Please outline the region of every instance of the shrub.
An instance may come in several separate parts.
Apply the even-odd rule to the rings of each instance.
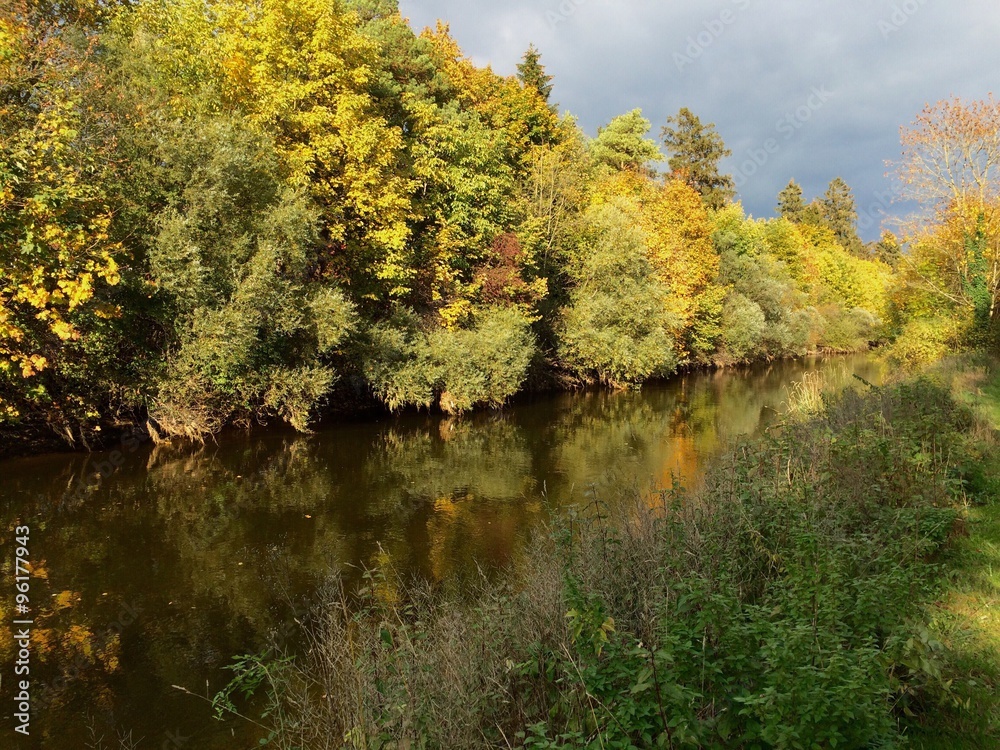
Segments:
[[[429,407],[437,400],[443,410],[449,413],[460,413],[481,405],[498,407],[519,390],[525,379],[535,351],[535,343],[528,318],[516,308],[488,308],[476,312],[471,328],[421,330],[417,318],[410,313],[400,313],[393,320],[372,327],[364,356],[365,372],[377,396],[392,410],[408,406]]]
[[[928,319],[918,318],[907,323],[889,350],[889,358],[909,369],[940,360],[954,351],[959,333],[959,324],[952,318],[932,318]]]
[[[525,379],[535,351],[535,344],[528,318],[518,310],[510,308],[490,308],[477,315],[474,329],[436,330],[428,339],[432,359],[440,364],[440,403],[443,410],[449,413],[460,413],[481,405],[498,407],[519,390]]]
[[[823,347],[830,350],[844,352],[856,351],[868,348],[871,342],[878,337],[881,321],[872,313],[859,307],[848,310],[837,308],[832,308],[827,311],[821,342]]]
[[[756,303],[739,293],[735,293],[728,296],[723,309],[722,337],[724,357],[732,362],[743,362],[759,356],[764,341],[767,323],[764,313]]]
[[[559,354],[563,361],[578,374],[618,387],[638,384],[652,377],[667,375],[675,369],[678,361],[670,331],[675,321],[667,309],[667,291],[657,279],[648,257],[644,233],[629,224],[626,214],[613,206],[604,206],[588,213],[589,232],[573,261],[574,286],[568,307],[563,311],[559,335]]]

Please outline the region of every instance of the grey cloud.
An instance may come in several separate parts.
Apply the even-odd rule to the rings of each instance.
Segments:
[[[539,46],[549,73],[555,76],[554,100],[577,117],[590,135],[614,116],[640,106],[658,134],[667,117],[685,105],[706,121],[713,121],[735,155],[723,166],[740,176],[771,139],[779,146],[741,182],[741,200],[754,216],[772,216],[778,191],[794,176],[809,197],[823,192],[830,179],[839,175],[850,183],[861,206],[870,206],[891,188],[885,162],[897,158],[899,126],[910,123],[925,104],[953,95],[979,99],[991,92],[1000,63],[1000,7],[992,0],[710,0],[693,3],[651,0],[505,0],[401,0],[401,9],[418,29],[444,19],[467,54],[479,64],[491,64],[499,73],[510,74],[530,42]],[[823,87],[834,94],[788,137],[778,124],[806,103],[813,89]],[[864,231],[869,239],[878,236],[877,224]]]

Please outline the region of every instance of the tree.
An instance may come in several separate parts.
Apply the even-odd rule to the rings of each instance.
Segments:
[[[87,97],[98,87],[97,70],[87,52],[86,33],[52,5],[21,2],[0,14],[0,223],[0,420],[16,418],[24,406],[51,410],[48,421],[65,430],[70,410],[81,416],[93,407],[80,401],[81,382],[70,388],[72,395],[60,398],[67,375],[63,365],[74,370],[84,382],[87,378],[84,362],[73,362],[72,348],[103,318],[113,317],[117,312],[100,299],[101,292],[119,283],[122,248],[109,231],[114,216],[105,187],[111,172],[113,139],[107,122],[89,108]]]
[[[553,86],[551,82],[553,77],[545,73],[545,68],[540,63],[540,53],[532,43],[520,62],[517,66],[518,78],[525,87],[533,89],[547,102],[549,102]]]
[[[563,361],[583,376],[594,376],[603,383],[617,387],[640,383],[653,376],[669,374],[675,369],[678,359],[673,347],[670,332],[678,323],[667,307],[667,289],[657,278],[656,270],[651,262],[644,232],[635,225],[627,210],[611,204],[592,208],[588,213],[588,231],[571,261],[569,270],[574,282],[569,304],[564,311],[558,350]]]
[[[842,178],[836,177],[831,181],[825,194],[818,202],[819,213],[823,224],[832,230],[837,241],[846,249],[853,254],[860,257],[867,255],[865,248],[857,233],[857,223],[858,219],[855,200],[850,187]]]
[[[671,331],[675,335],[676,351],[682,357],[704,355],[703,347],[694,342],[694,330],[698,328],[706,311],[706,294],[715,294],[712,285],[718,276],[719,258],[712,241],[712,225],[700,195],[689,184],[670,177],[661,184],[630,172],[618,174],[616,179],[603,181],[595,190],[594,199],[629,208],[632,221],[645,232],[649,260],[661,284],[670,292],[665,305],[676,323]]]
[[[874,246],[872,250],[872,254],[876,260],[878,260],[895,269],[898,265],[902,257],[902,252],[899,241],[893,233],[887,231],[882,234],[880,239]]]
[[[789,183],[784,190],[779,193],[778,200],[777,212],[779,216],[794,223],[801,223],[805,220],[806,210],[806,205],[803,199],[803,192],[801,186],[796,183],[793,178]]]
[[[735,185],[731,176],[719,174],[719,162],[732,154],[716,131],[714,124],[703,125],[699,118],[686,108],[682,108],[677,115],[668,118],[668,124],[662,130],[663,141],[672,155],[668,162],[671,170],[700,193],[707,207],[717,210],[735,197]]]
[[[358,31],[358,16],[337,2],[326,0],[275,0],[259,4],[242,0],[221,0],[209,4],[196,0],[179,0],[169,3],[142,3],[122,21],[121,64],[141,79],[166,110],[156,116],[185,118],[201,112],[229,114],[243,118],[249,129],[269,133],[288,173],[288,182],[304,188],[320,208],[323,237],[330,251],[329,267],[342,276],[352,275],[352,291],[358,299],[381,300],[407,295],[413,280],[409,225],[413,185],[401,172],[403,140],[402,128],[390,126],[380,112],[368,86],[378,59],[378,46]]]
[[[991,96],[987,100],[967,102],[957,98],[926,107],[911,125],[901,129],[902,158],[898,166],[898,174],[902,183],[904,197],[919,201],[933,212],[948,211],[957,206],[994,204],[1000,197],[1000,103]]]
[[[651,127],[650,121],[643,117],[641,109],[635,109],[628,113],[615,118],[606,126],[599,130],[597,138],[590,143],[590,155],[595,164],[619,171],[648,172],[650,163],[662,161],[663,157],[657,145],[653,140],[646,137]]]
[[[919,202],[924,210],[911,218],[907,226],[910,244],[920,249],[916,257],[904,256],[911,275],[911,283],[945,301],[978,316],[982,303],[979,297],[985,294],[988,298],[986,316],[991,323],[995,320],[1000,299],[1000,103],[990,96],[986,100],[967,102],[957,98],[926,107],[912,124],[901,131],[902,157],[898,165],[898,173],[903,189],[902,198]],[[986,292],[978,292],[979,283],[969,284],[972,277],[981,279]]]

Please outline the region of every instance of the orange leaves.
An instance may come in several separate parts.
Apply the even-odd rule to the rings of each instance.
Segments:
[[[912,125],[901,129],[902,160],[898,169],[900,179],[907,188],[908,197],[927,203],[929,208],[942,209],[942,204],[970,201],[988,202],[1000,196],[1000,103],[990,95],[986,100],[968,102],[957,98],[929,105],[920,113]]]
[[[965,290],[969,282],[969,251],[974,238],[979,237],[980,262],[987,264],[979,273],[991,300],[989,308],[992,318],[1000,292],[1000,102],[991,95],[984,100],[968,101],[955,98],[927,106],[911,126],[901,129],[902,158],[898,168],[898,175],[905,188],[904,197],[921,202],[923,211],[909,221],[906,240],[911,243],[911,253],[904,257],[906,282],[913,294],[930,296],[945,304],[968,308],[972,303]]]

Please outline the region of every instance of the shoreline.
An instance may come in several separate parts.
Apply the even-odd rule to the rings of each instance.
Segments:
[[[400,416],[420,414],[457,418],[492,412],[501,412],[510,407],[528,403],[534,397],[595,392],[613,393],[620,390],[598,383],[570,383],[555,377],[555,373],[546,372],[547,382],[541,378],[521,389],[500,408],[479,407],[462,415],[449,415],[436,404],[428,408],[408,407],[392,412],[372,396],[350,386],[331,394],[331,400],[340,395],[354,403],[346,408],[329,409],[316,419],[312,433],[299,433],[286,424],[277,422],[246,428],[228,425],[210,438],[215,440],[234,433],[246,435],[286,432],[299,435],[311,434],[338,424],[358,422],[371,423]],[[0,429],[0,463],[39,456],[100,453],[120,448],[137,439],[142,443],[182,445],[193,441],[180,438],[158,440],[150,433],[147,419],[123,423],[99,422],[99,440],[88,440],[86,445],[70,445],[50,428],[39,424],[30,424],[25,432]],[[802,362],[812,359],[826,360],[861,355],[873,355],[879,352],[879,346],[863,350],[849,351],[821,350],[800,355],[758,360],[735,364],[706,363],[681,366],[668,376],[649,379],[639,387],[668,385],[690,375],[730,371],[748,372],[780,362]]]

